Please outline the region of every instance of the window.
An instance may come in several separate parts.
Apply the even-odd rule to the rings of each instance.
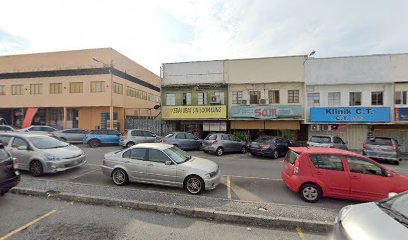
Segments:
[[[62,92],[62,83],[50,83],[49,88],[50,86],[50,94],[61,94]]]
[[[393,144],[392,140],[389,138],[368,138],[366,142],[366,144],[371,145],[390,146],[394,145]]]
[[[196,136],[190,133],[186,133],[185,136],[186,134],[186,139],[196,139]]]
[[[108,130],[108,135],[122,135],[116,130]]]
[[[154,134],[150,132],[146,131],[143,132],[144,137],[154,137]]]
[[[3,125],[0,125],[0,131],[14,131],[12,127]]]
[[[344,144],[344,143],[341,138],[337,137],[333,137],[333,143],[338,144]]]
[[[191,105],[191,93],[183,93],[183,105]]]
[[[7,145],[8,145],[11,138],[10,136],[0,136],[0,143],[1,143],[6,146]]]
[[[340,156],[336,155],[323,155],[318,154],[320,155],[310,155],[310,158],[316,168],[328,170],[344,171],[343,165],[341,160]]]
[[[143,132],[139,130],[134,130],[131,132],[131,136],[135,136],[142,137],[143,136]]]
[[[175,105],[176,94],[166,94],[166,105]]]
[[[221,140],[230,141],[231,140],[229,135],[221,135]]]
[[[330,137],[318,136],[312,136],[309,141],[311,142],[318,143],[330,143],[331,141]]]
[[[328,95],[328,106],[340,106],[341,104],[341,93],[339,92],[329,92]]]
[[[176,134],[175,138],[178,139],[186,139],[186,137],[184,133],[179,133],[177,134]]]
[[[83,83],[81,82],[71,82],[70,85],[70,93],[83,93]]]
[[[214,96],[219,96],[221,106],[222,105],[224,104],[224,100],[225,96],[224,98],[224,92],[215,92]]]
[[[13,148],[17,148],[23,146],[28,148],[28,146],[27,142],[20,138],[14,138],[12,145]]]
[[[33,95],[37,95],[41,94],[42,90],[41,92],[42,88],[42,84],[30,84],[30,94]]]
[[[22,92],[23,85],[11,85],[11,94],[14,95],[20,95],[24,94]]]
[[[261,92],[259,91],[249,91],[250,95],[250,104],[259,104],[259,101],[261,97]]]
[[[113,85],[113,92],[117,94],[123,94],[123,85],[119,83],[114,82]]]
[[[268,94],[269,104],[279,104],[280,101],[279,90],[269,90]]]
[[[146,149],[140,148],[134,148],[130,150],[125,152],[122,156],[123,158],[127,158],[139,160],[144,160],[146,152]]]
[[[288,90],[288,103],[299,103],[299,90]]]
[[[384,174],[383,169],[377,165],[373,163],[357,157],[353,157],[347,156],[347,161],[349,166],[350,172],[357,173],[383,176]]]
[[[95,93],[96,92],[104,92],[105,88],[104,87],[104,81],[91,81],[90,86],[91,92]]]
[[[136,89],[131,87],[127,87],[127,96],[134,97],[138,96],[137,95],[137,93],[136,95],[137,91]]]
[[[396,91],[395,94],[395,104],[407,104],[407,91]]]
[[[162,152],[162,151],[154,149],[149,149],[149,161],[155,162],[164,163],[170,159]]]
[[[383,105],[383,92],[381,91],[375,91],[377,92],[372,92],[371,95],[371,104],[374,105]]]
[[[308,102],[308,106],[314,107],[316,106],[320,106],[320,93],[309,93],[307,94]]]
[[[349,95],[350,93],[349,104],[351,106],[361,106],[361,102],[362,94],[361,92],[350,92]]]
[[[0,95],[5,95],[5,85],[0,85]]]
[[[216,140],[217,139],[217,135],[215,134],[211,134],[207,136],[205,140]]]
[[[202,92],[198,93],[198,105],[206,105],[207,103],[207,92]]]
[[[232,104],[242,104],[242,98],[243,94],[242,91],[233,91],[232,94]]]

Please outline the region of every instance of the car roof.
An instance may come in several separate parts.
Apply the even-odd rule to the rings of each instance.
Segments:
[[[304,153],[309,154],[336,154],[352,156],[357,156],[362,157],[362,155],[352,152],[344,150],[333,148],[312,147],[311,147],[289,147],[289,149],[295,152],[300,154]]]
[[[152,149],[163,150],[173,147],[173,145],[161,143],[139,143],[141,144],[137,144],[132,148],[148,148]]]

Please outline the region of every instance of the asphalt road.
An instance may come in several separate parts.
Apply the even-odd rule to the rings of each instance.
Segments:
[[[283,159],[272,159],[260,157],[254,157],[249,154],[226,154],[220,157],[198,151],[191,151],[190,154],[195,156],[209,159],[218,163],[223,175],[220,185],[214,190],[202,193],[206,196],[210,197],[255,202],[267,202],[318,207],[334,209],[339,209],[347,205],[357,203],[353,201],[323,198],[318,203],[312,204],[302,201],[297,194],[290,191],[281,180],[280,173]],[[114,186],[110,178],[103,175],[99,166],[103,159],[103,155],[108,152],[122,149],[121,147],[113,146],[95,148],[79,145],[86,153],[88,162],[85,166],[65,172],[52,175],[43,176],[42,178],[108,186]],[[182,189],[157,186],[156,185],[132,183],[127,186],[131,188],[183,194],[188,194]],[[408,161],[403,161],[400,166],[395,166],[386,164],[387,167],[395,170],[403,174],[408,175]],[[28,174],[23,173],[23,178],[31,178]]]
[[[74,202],[68,202],[17,195],[8,194],[0,198],[0,211],[1,215],[0,228],[0,239],[39,239],[43,240],[56,239],[80,239],[84,240],[93,239],[103,240],[108,239],[175,239],[179,240],[188,239],[221,239],[225,240],[232,239],[236,240],[243,239],[279,239],[283,240],[310,239],[328,239],[323,235],[314,233],[304,232],[300,229],[271,229],[230,224],[200,220],[173,215],[100,206],[86,205]]]

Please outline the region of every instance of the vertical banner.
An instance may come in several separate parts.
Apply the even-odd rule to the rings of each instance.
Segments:
[[[38,108],[28,108],[25,115],[21,128],[26,128],[30,126],[31,126],[32,122],[32,121],[34,118],[34,117],[38,110]]]

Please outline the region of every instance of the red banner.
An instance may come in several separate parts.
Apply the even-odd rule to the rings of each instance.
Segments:
[[[25,117],[23,121],[21,129],[22,128],[26,128],[30,126],[31,126],[32,122],[33,119],[38,110],[38,108],[28,108],[26,112]]]

